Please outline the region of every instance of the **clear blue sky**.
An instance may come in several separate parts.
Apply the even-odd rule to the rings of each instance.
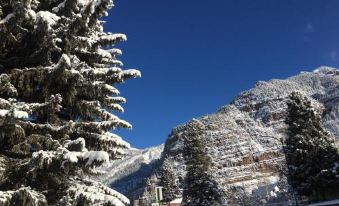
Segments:
[[[303,71],[309,71],[321,65],[339,67],[339,0],[211,0],[207,1],[197,0],[115,0],[115,6],[106,19],[105,29],[107,31],[127,34],[129,41],[117,45],[124,53],[121,59],[125,64],[125,68],[138,68],[142,73],[143,77],[135,80],[130,80],[123,85],[117,86],[128,101],[125,107],[125,112],[121,117],[132,123],[135,128],[131,131],[117,131],[121,136],[135,147],[142,148],[163,143],[173,127],[201,115],[214,112],[221,106],[226,104],[241,91],[251,88],[259,80],[268,80],[274,78],[285,78]]]

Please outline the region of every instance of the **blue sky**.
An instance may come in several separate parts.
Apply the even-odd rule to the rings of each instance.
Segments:
[[[143,148],[163,143],[173,127],[201,115],[215,112],[220,107],[226,104],[241,91],[251,88],[258,80],[268,80],[274,78],[285,78],[303,71],[310,71],[321,65],[339,67],[339,0],[211,0],[207,1],[197,0],[173,0],[169,1],[155,0],[115,0],[115,6],[106,18],[105,31],[127,34],[129,40],[116,46],[123,50],[123,55],[120,59],[124,62],[126,68],[136,68],[142,71],[142,78],[129,81],[122,85],[118,86],[122,94],[128,101],[125,106],[125,113],[120,116],[132,123],[134,127],[132,131],[117,131],[123,138],[131,143],[134,147]]]

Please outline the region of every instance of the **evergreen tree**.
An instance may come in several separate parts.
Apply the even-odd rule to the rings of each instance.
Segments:
[[[185,181],[186,187],[184,191],[183,198],[183,205],[188,206],[219,206],[226,205],[226,202],[224,198],[224,194],[218,186],[217,182],[213,179],[209,173],[210,171],[211,160],[206,153],[206,149],[202,137],[205,127],[199,120],[194,119],[188,123],[186,127],[187,129],[184,135],[184,149],[183,154],[186,165],[186,174]]]
[[[111,0],[0,0],[0,161],[1,165],[0,184],[0,203],[7,205],[91,205],[95,204],[116,205],[128,204],[128,199],[113,190],[89,179],[83,177],[87,174],[99,173],[95,168],[113,158],[120,158],[129,145],[118,136],[109,132],[117,128],[131,128],[130,124],[114,115],[113,111],[124,112],[121,103],[125,103],[125,98],[119,96],[119,91],[113,86],[128,79],[141,76],[138,70],[121,70],[122,63],[117,58],[121,51],[113,47],[116,43],[127,40],[125,35],[108,33],[103,31],[104,22],[100,20],[114,4]]]
[[[165,202],[169,202],[173,200],[178,196],[179,192],[179,188],[175,180],[176,180],[176,178],[173,169],[169,163],[168,160],[165,160],[160,170],[160,186],[164,187],[163,188],[163,201]]]
[[[297,92],[293,92],[290,96],[290,100],[288,103],[287,117],[286,122],[288,125],[288,136],[285,141],[284,150],[286,157],[286,161],[288,168],[288,173],[287,177],[290,185],[296,194],[307,196],[323,194],[336,188],[338,188],[339,182],[339,160],[338,151],[335,146],[334,141],[324,129],[321,124],[321,117],[312,109],[311,101]]]

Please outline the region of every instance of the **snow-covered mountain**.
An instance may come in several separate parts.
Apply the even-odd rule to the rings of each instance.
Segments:
[[[133,148],[127,151],[126,157],[121,160],[117,160],[113,161],[105,168],[106,172],[104,175],[97,177],[97,180],[105,184],[114,188],[120,192],[131,198],[135,198],[142,194],[145,186],[145,179],[150,176],[159,165],[162,152],[163,152],[164,144],[158,146],[145,149],[142,150]]]
[[[317,111],[322,113],[323,125],[339,140],[339,70],[328,67],[321,67],[311,72],[304,72],[284,80],[273,79],[267,82],[259,81],[254,88],[241,93],[229,104],[222,107],[215,113],[197,118],[206,125],[205,138],[207,142],[208,152],[213,161],[212,174],[228,195],[235,202],[249,194],[253,198],[260,201],[276,199],[283,195],[286,183],[280,179],[279,174],[284,162],[284,157],[281,150],[281,141],[285,136],[286,126],[284,122],[287,98],[290,93],[297,90],[310,97]],[[133,193],[132,198],[142,195],[141,182],[160,166],[165,158],[170,160],[180,180],[184,177],[185,167],[182,156],[183,144],[181,134],[186,128],[185,123],[173,129],[165,144],[161,160],[159,161],[162,146],[142,151],[137,150],[131,151],[131,155],[126,159],[113,164],[111,174],[103,178],[104,182],[111,184],[114,188],[126,195],[131,197],[131,188],[138,188]],[[156,154],[149,162],[148,153],[155,150]],[[119,164],[125,164],[126,168],[119,168]],[[132,170],[126,171],[130,166],[134,166]],[[136,187],[132,184],[140,184]]]

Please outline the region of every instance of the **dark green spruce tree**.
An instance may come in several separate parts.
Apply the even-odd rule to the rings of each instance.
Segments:
[[[300,196],[308,196],[312,198],[322,198],[334,192],[338,192],[339,184],[339,158],[338,151],[334,143],[334,139],[330,137],[329,133],[325,131],[321,124],[321,118],[314,110],[309,99],[297,92],[293,92],[290,96],[290,99],[287,104],[288,105],[286,122],[288,126],[288,136],[285,141],[284,148],[288,170],[287,178],[290,185],[295,193]]]
[[[100,172],[97,168],[111,159],[122,157],[129,144],[111,132],[117,128],[132,128],[129,123],[119,118],[115,113],[124,111],[121,105],[127,100],[119,95],[116,85],[130,78],[139,77],[141,72],[133,69],[121,70],[122,64],[117,58],[122,52],[114,46],[127,38],[124,34],[117,34],[104,31],[102,18],[113,5],[113,0],[0,0],[0,205],[63,205],[67,206],[80,205],[128,205],[129,201],[126,197],[88,177],[89,174],[96,174]]]
[[[224,198],[224,193],[219,187],[217,183],[210,174],[211,159],[207,154],[205,144],[206,144],[203,140],[203,135],[205,127],[201,121],[194,119],[186,125],[187,130],[184,134],[184,149],[183,154],[186,166],[185,189],[183,195],[183,206],[222,206],[227,204]]]
[[[159,185],[163,187],[163,201],[165,202],[169,202],[175,199],[179,194],[179,188],[176,182],[176,178],[172,167],[166,158],[163,163],[159,173],[160,177],[160,183]]]

